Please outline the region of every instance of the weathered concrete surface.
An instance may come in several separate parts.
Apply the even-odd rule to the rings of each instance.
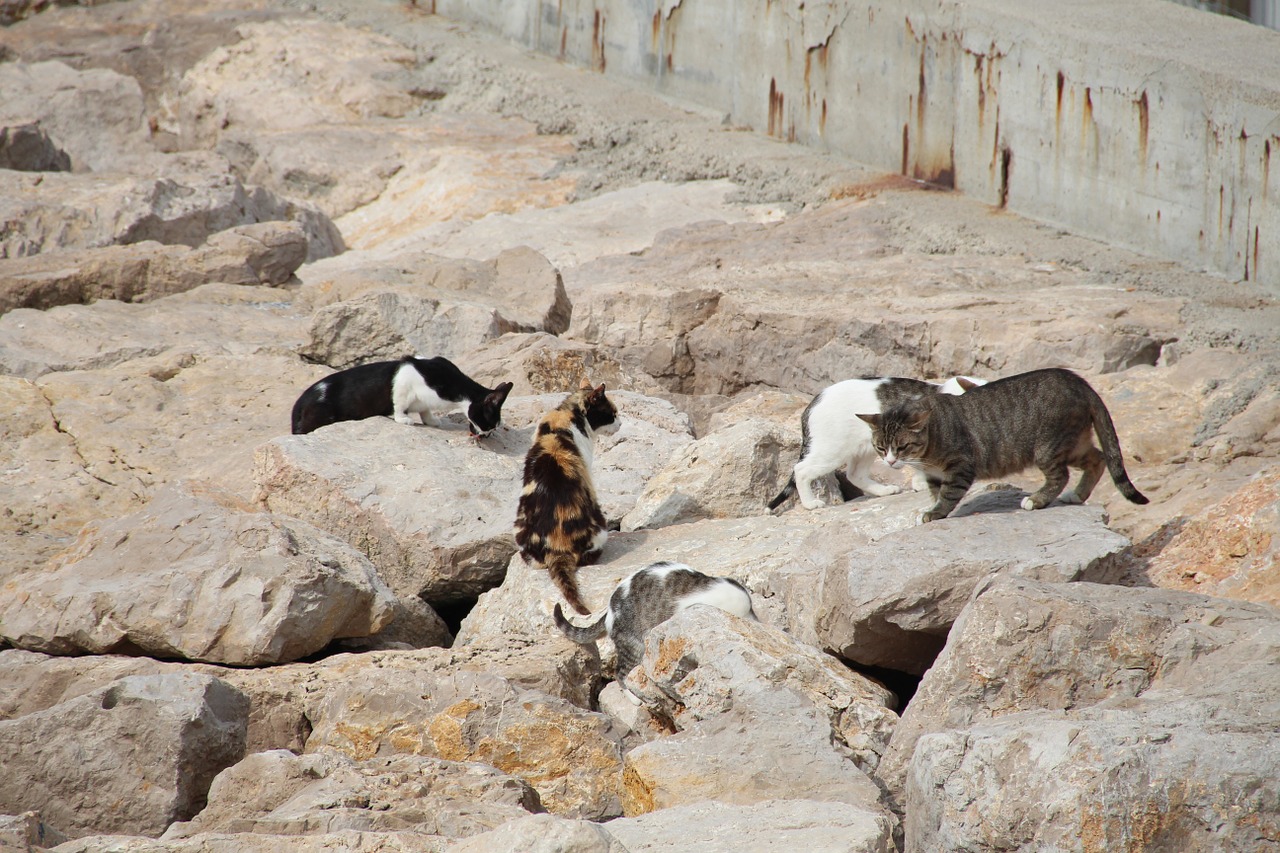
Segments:
[[[1066,6],[1043,0],[1012,7],[994,0],[956,5],[920,0],[902,4],[863,0],[722,2],[718,0],[585,0],[581,2],[436,0],[437,13],[485,26],[527,47],[724,112],[727,121],[965,192],[984,201],[1084,233],[1275,289],[1280,283],[1280,253],[1265,251],[1280,230],[1280,206],[1269,196],[1273,158],[1280,155],[1280,33],[1156,0],[1118,7],[1098,0]],[[1145,35],[1138,45],[1126,36],[1136,19]]]

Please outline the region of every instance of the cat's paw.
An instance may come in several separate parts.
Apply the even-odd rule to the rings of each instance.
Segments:
[[[874,481],[869,481],[865,485],[860,483],[854,484],[866,494],[876,497],[883,497],[898,494],[902,491],[900,487],[893,485],[882,484]]]
[[[920,516],[920,523],[923,524],[942,519],[947,517],[946,513],[927,511]]]
[[[813,510],[823,508],[827,505],[823,500],[816,498],[812,500],[807,500],[801,499],[801,505],[807,510]]]
[[[1023,498],[1020,505],[1022,509],[1030,511],[1036,510],[1042,508],[1042,505],[1038,504],[1032,496],[1028,496]]]
[[[1062,493],[1058,499],[1062,504],[1069,505],[1078,505],[1083,504],[1083,500],[1078,496],[1074,490],[1069,490]]]
[[[408,425],[415,425],[415,420],[407,413],[402,414],[400,413],[393,414],[393,419],[398,423]]]

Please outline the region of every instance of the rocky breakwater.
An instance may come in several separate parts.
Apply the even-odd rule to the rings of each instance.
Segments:
[[[487,40],[406,4],[125,0],[91,5],[10,4],[0,40],[0,491],[0,847],[25,850],[740,851],[802,846],[815,851],[1280,849],[1276,577],[1277,309],[1269,298],[772,141]],[[766,510],[800,452],[799,412],[825,383],[862,374],[995,376],[1051,363],[1081,370],[1110,402],[1135,480],[1154,501],[1134,508],[1105,483],[1089,505],[1018,510],[1026,480],[978,486],[951,518],[921,527],[922,493],[843,502],[833,481],[822,484],[829,508]],[[578,647],[553,628],[554,586],[516,554],[511,531],[522,463],[536,420],[584,377],[607,384],[622,423],[594,452],[595,485],[614,532],[599,564],[578,572],[584,599],[598,607],[631,571],[665,558],[740,580],[752,591],[759,623],[696,607],[653,630],[631,678],[639,706],[618,688],[610,642]],[[376,418],[289,436],[289,408],[302,389],[331,370],[412,352],[450,357],[482,383],[515,382],[499,431],[475,442],[458,412],[431,428]]]

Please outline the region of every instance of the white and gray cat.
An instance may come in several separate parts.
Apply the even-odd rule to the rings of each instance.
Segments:
[[[734,615],[757,621],[748,590],[739,582],[731,578],[706,575],[678,562],[661,561],[640,569],[621,581],[613,591],[607,609],[582,628],[568,621],[558,602],[552,614],[556,624],[568,638],[580,644],[590,644],[607,634],[614,643],[617,653],[616,679],[634,702],[639,700],[626,684],[625,677],[640,661],[644,652],[644,638],[648,631],[686,608],[696,605],[714,606]]]
[[[870,468],[878,455],[873,445],[870,427],[856,416],[861,413],[878,413],[898,404],[930,394],[942,393],[954,395],[963,394],[965,389],[959,379],[980,386],[986,381],[969,377],[955,377],[940,385],[910,378],[893,377],[851,379],[833,384],[816,395],[802,414],[802,446],[800,459],[794,467],[792,476],[779,494],[769,503],[769,509],[775,509],[797,492],[800,503],[805,509],[815,509],[826,505],[814,492],[813,481],[834,472],[867,495],[884,496],[900,493],[901,487],[879,483],[870,476]],[[913,489],[920,491],[927,487],[924,474],[917,469],[913,478]]]

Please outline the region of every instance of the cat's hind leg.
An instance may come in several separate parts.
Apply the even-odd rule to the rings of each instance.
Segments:
[[[869,495],[880,497],[898,494],[902,490],[898,486],[883,484],[873,479],[870,475],[870,469],[875,457],[859,455],[849,459],[845,467],[846,475],[850,482]]]
[[[1058,499],[1063,503],[1070,504],[1080,504],[1086,502],[1105,471],[1105,460],[1101,451],[1090,442],[1087,449],[1074,460],[1068,464],[1083,469],[1081,477],[1074,488],[1063,492]]]
[[[820,462],[816,463],[811,456],[800,460],[795,466],[793,471],[798,499],[804,508],[810,510],[825,507],[826,503],[817,497],[813,488],[813,481],[830,473],[835,470],[835,466],[827,467]]]
[[[1034,510],[1043,508],[1049,504],[1062,493],[1069,480],[1069,472],[1066,464],[1063,462],[1056,465],[1048,464],[1040,466],[1045,476],[1045,482],[1039,490],[1023,499],[1020,506],[1025,510]]]
[[[643,643],[631,635],[629,631],[622,630],[611,634],[616,650],[616,658],[615,679],[632,702],[638,706],[642,704],[640,697],[635,693],[627,682],[626,676],[639,664],[643,656],[644,648]]]

